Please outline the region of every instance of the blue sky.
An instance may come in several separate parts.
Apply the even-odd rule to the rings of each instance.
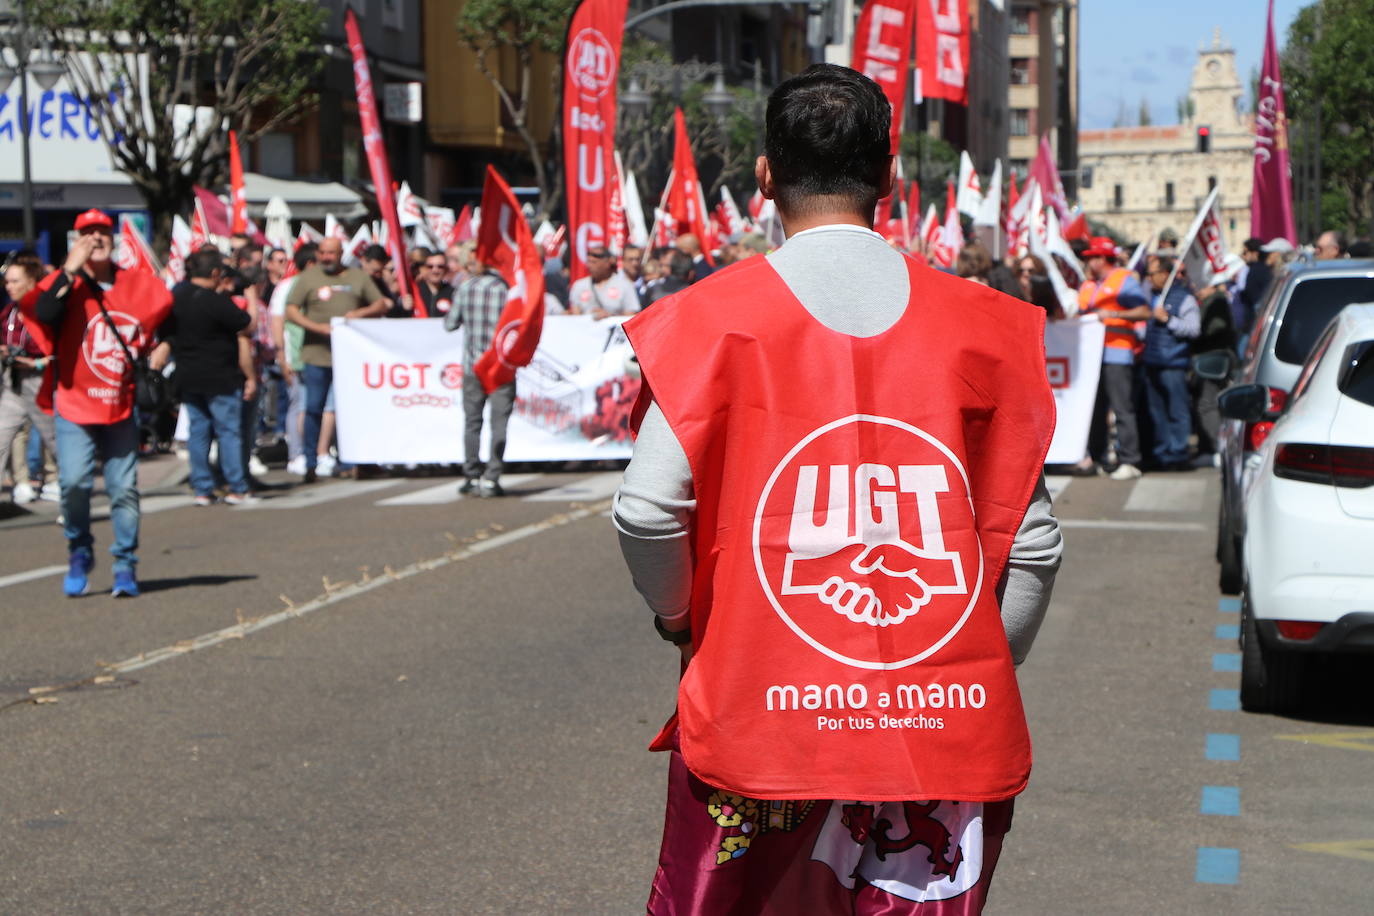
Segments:
[[[1267,0],[1159,0],[1140,6],[1115,0],[1080,0],[1081,34],[1080,129],[1112,127],[1123,100],[1134,124],[1142,97],[1149,102],[1153,124],[1177,124],[1176,100],[1186,93],[1200,42],[1210,44],[1215,27],[1221,27],[1223,40],[1236,50],[1237,70],[1242,84],[1248,87],[1251,70],[1258,70],[1263,54]],[[1299,10],[1315,0],[1274,0],[1274,22],[1280,51],[1285,44],[1287,28]]]

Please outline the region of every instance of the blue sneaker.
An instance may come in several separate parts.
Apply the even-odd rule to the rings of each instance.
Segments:
[[[114,571],[114,581],[111,593],[114,598],[127,597],[136,597],[141,593],[133,568],[122,568]]]
[[[69,597],[76,597],[86,594],[89,588],[88,576],[94,564],[93,556],[90,548],[78,548],[69,553],[69,567],[63,581],[64,594]]]

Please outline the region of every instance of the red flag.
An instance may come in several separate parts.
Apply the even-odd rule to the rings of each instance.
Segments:
[[[466,242],[474,238],[473,224],[473,208],[471,204],[465,204],[459,214],[455,223],[450,244]]]
[[[587,275],[585,260],[587,248],[607,243],[614,173],[613,162],[616,115],[616,88],[622,37],[628,0],[582,0],[572,15],[567,35],[563,90],[563,135],[569,232],[572,239],[570,269],[572,282]]]
[[[624,179],[621,171],[620,158],[617,154],[614,158],[614,181],[612,182],[607,225],[608,247],[612,254],[618,256],[624,249],[628,230],[624,202]]]
[[[1041,136],[1039,149],[1036,157],[1032,164],[1030,175],[1037,183],[1041,190],[1045,204],[1051,206],[1062,223],[1070,220],[1065,191],[1056,165],[1054,153],[1050,144],[1048,134]]]
[[[969,58],[969,0],[923,0],[917,4],[917,64],[920,75],[921,94],[925,98],[941,98],[960,105],[968,105],[967,77]]]
[[[541,258],[528,224],[512,191],[494,168],[488,165],[481,204],[482,218],[478,234],[476,254],[478,260],[497,269],[509,286],[506,304],[501,315],[490,347],[471,369],[488,393],[514,380],[517,368],[528,364],[536,351],[542,331],[544,311],[544,281]]]
[[[1296,245],[1297,240],[1292,201],[1292,188],[1285,97],[1273,27],[1273,4],[1270,0],[1262,72],[1257,89],[1258,99],[1255,117],[1255,133],[1252,194],[1251,199],[1251,235],[1266,241],[1281,237]]]
[[[1087,240],[1091,238],[1091,232],[1085,212],[1079,211],[1063,229],[1062,234],[1063,238],[1071,241],[1077,239]]]
[[[119,231],[120,239],[114,254],[114,260],[122,270],[145,270],[156,276],[161,274],[161,269],[148,243],[128,213],[119,216]]]
[[[248,228],[247,204],[242,163],[236,133],[232,128],[229,132],[229,153],[231,196],[230,209],[231,213],[230,224],[230,233],[246,233]]]
[[[1005,212],[1003,218],[1004,232],[1009,241],[1014,239],[1017,226],[1013,224],[1013,215],[1016,211],[1020,195],[1017,184],[1015,171],[1012,171],[1009,177],[1008,191],[1005,202]]]
[[[907,235],[908,240],[913,239],[919,240],[919,221],[921,217],[920,204],[920,189],[918,181],[911,181],[906,206],[906,215],[908,224]],[[910,248],[910,240],[907,247]]]
[[[676,225],[679,235],[687,231],[697,236],[708,264],[714,266],[709,247],[709,230],[704,199],[691,150],[683,112],[680,107],[675,110],[675,141],[672,178],[666,193],[668,210]]]
[[[897,154],[910,64],[910,54],[917,13],[917,0],[869,0],[863,7],[854,35],[854,46],[851,67],[874,80],[882,88],[892,107],[891,139],[893,155]]]
[[[408,262],[403,234],[400,227],[389,164],[387,158],[372,80],[356,15],[351,7],[345,13],[345,31],[352,56],[355,85],[361,127],[372,180],[383,219],[387,228],[387,240],[398,281],[411,297],[414,317],[428,317],[413,276],[407,268]]]

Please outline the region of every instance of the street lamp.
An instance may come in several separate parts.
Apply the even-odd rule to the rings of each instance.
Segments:
[[[32,126],[28,101],[27,76],[32,75],[42,92],[50,91],[65,74],[65,68],[55,59],[47,38],[43,39],[38,58],[31,63],[27,60],[34,49],[35,36],[29,28],[25,1],[17,3],[17,22],[9,32],[10,46],[16,60],[15,68],[11,68],[0,50],[0,94],[4,93],[17,78],[20,88],[20,115],[17,120],[21,136],[23,231],[25,247],[33,249],[35,238],[32,177],[31,172],[30,136]]]

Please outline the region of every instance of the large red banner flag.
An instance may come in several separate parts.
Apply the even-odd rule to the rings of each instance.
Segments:
[[[545,287],[541,257],[528,224],[511,189],[494,168],[488,165],[481,204],[482,217],[478,232],[476,254],[478,260],[497,269],[508,284],[507,300],[489,348],[471,369],[488,393],[514,380],[518,368],[529,364],[538,346],[542,331]]]
[[[230,209],[230,231],[234,234],[246,233],[248,229],[247,206],[245,183],[240,151],[235,130],[230,129],[229,134],[229,157],[231,190]]]
[[[689,232],[697,237],[707,261],[711,266],[715,266],[710,253],[710,231],[707,220],[707,211],[692,152],[684,114],[680,107],[675,110],[675,142],[672,174],[666,194],[666,208],[675,222],[679,235]]]
[[[393,183],[368,63],[356,16],[350,7],[345,13],[345,27],[347,39],[352,56],[357,100],[365,150],[378,203],[387,231],[387,240],[398,281],[412,300],[414,317],[427,317],[426,309],[408,267],[404,236],[400,226]]]
[[[1255,116],[1255,132],[1252,197],[1251,202],[1251,235],[1266,241],[1281,237],[1296,245],[1297,239],[1292,202],[1291,170],[1284,89],[1273,27],[1273,4],[1270,0],[1261,76],[1257,88],[1258,101]]]
[[[608,232],[615,175],[613,161],[616,120],[617,82],[622,37],[628,0],[582,0],[571,17],[567,35],[563,87],[563,127],[568,225],[572,242],[570,267],[573,282],[587,275],[586,258],[587,248],[609,243]]]
[[[917,0],[917,65],[919,72],[922,98],[941,98],[960,105],[968,105],[969,23],[969,0]]]
[[[891,137],[893,155],[897,154],[911,59],[911,50],[917,12],[916,5],[924,0],[869,0],[864,5],[854,35],[854,44],[851,67],[874,80],[882,88],[892,107]]]

